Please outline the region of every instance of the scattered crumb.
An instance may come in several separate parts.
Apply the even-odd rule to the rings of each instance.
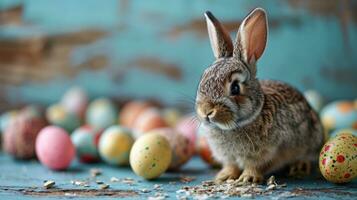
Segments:
[[[193,181],[197,178],[196,177],[188,176],[181,176],[180,179],[181,182],[184,183],[188,183]]]
[[[55,182],[51,180],[47,180],[45,181],[44,182],[43,186],[45,189],[49,189],[52,188],[55,184]]]
[[[151,191],[145,188],[140,191],[143,193],[149,193]]]
[[[104,182],[102,181],[97,180],[96,183],[99,184],[104,184]]]
[[[89,183],[86,181],[75,180],[71,180],[71,184],[77,186],[89,187]]]
[[[115,177],[111,177],[110,181],[113,182],[119,182],[119,179]]]
[[[272,190],[283,188],[281,187],[286,187],[286,184],[282,184],[280,185],[276,183],[275,178],[270,177],[267,183],[269,183],[267,186],[254,184],[243,184],[235,180],[228,180],[221,184],[217,184],[212,181],[203,181],[200,185],[192,186],[183,186],[181,189],[176,191],[176,195],[178,199],[197,199],[220,198],[236,197],[249,198],[254,198],[259,195],[265,195],[272,194]]]
[[[105,184],[100,184],[99,187],[101,189],[108,189],[110,186],[111,185]]]
[[[155,190],[162,190],[161,185],[159,184],[155,184],[154,187]]]
[[[94,177],[98,176],[102,174],[102,171],[100,169],[96,168],[92,168],[91,170],[90,168],[90,173],[92,177]]]

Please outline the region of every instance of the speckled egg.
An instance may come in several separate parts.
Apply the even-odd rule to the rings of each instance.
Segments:
[[[196,151],[197,153],[201,158],[204,161],[208,164],[213,167],[219,167],[220,165],[220,163],[214,159],[210,148],[206,138],[205,134],[207,134],[207,130],[202,126],[199,126],[198,131],[198,137],[196,147]]]
[[[121,110],[119,116],[119,124],[125,127],[129,128],[133,128],[135,122],[138,117],[143,112],[147,109],[153,107],[153,104],[143,101],[131,101],[127,103],[126,103]]]
[[[83,119],[88,103],[88,98],[86,93],[82,88],[75,86],[76,87],[71,87],[70,89],[66,91],[61,100],[61,104],[65,107],[65,109],[72,113],[74,113],[82,119]]]
[[[335,129],[350,128],[357,129],[357,109],[354,108],[353,102],[345,101],[337,101],[331,103],[327,105],[322,109],[320,114],[322,122],[326,130],[330,131]]]
[[[306,99],[314,110],[318,112],[322,109],[324,103],[324,99],[317,91],[313,90],[308,90],[304,92],[304,95]]]
[[[195,149],[191,147],[188,138],[187,138],[174,129],[172,128],[162,128],[158,129],[155,129],[148,132],[147,134],[157,133],[165,137],[169,142],[171,146],[172,152],[172,158],[171,163],[169,167],[169,170],[176,170],[178,169],[187,162],[191,158],[194,153]]]
[[[3,146],[5,151],[16,158],[25,159],[30,159],[35,157],[35,144],[36,138],[39,132],[42,128],[46,126],[46,122],[43,117],[28,111],[30,110],[28,108],[23,108],[15,117],[11,118],[9,123],[4,133],[3,138]]]
[[[97,131],[96,129],[91,126],[87,125],[86,125],[76,129],[72,134],[71,137],[73,143],[76,149],[77,155],[81,162],[89,163],[98,161],[99,160],[98,147],[98,143],[101,135],[101,131]]]
[[[155,108],[150,108],[141,113],[141,114],[137,119],[135,122],[134,127],[134,137],[137,138],[149,131],[152,130],[159,128],[168,127],[168,125],[164,119],[160,111],[161,110],[159,110]]]
[[[106,162],[113,165],[129,165],[129,156],[131,148],[134,142],[132,135],[132,133],[129,129],[116,125],[110,127],[105,130],[100,138],[99,143],[99,153],[102,159]]]
[[[176,129],[186,137],[189,139],[191,148],[195,148],[197,135],[199,124],[198,120],[196,120],[195,121],[194,116],[188,115],[186,116],[185,116],[177,123],[176,128]]]
[[[80,120],[78,116],[76,114],[69,111],[62,105],[60,104],[54,104],[47,108],[46,113],[46,117],[49,123],[53,125],[58,126],[65,129],[66,131],[70,133],[75,129],[80,126]]]
[[[347,133],[342,133],[336,137],[329,140],[323,147],[320,153],[319,166],[322,174],[328,181],[336,183],[343,183],[348,182],[354,179],[357,175],[357,137],[351,134]]]
[[[357,130],[353,129],[338,129],[336,130],[335,130],[330,133],[330,138],[333,138],[343,133],[348,133],[353,135],[357,137]]]
[[[75,156],[75,149],[71,141],[68,133],[63,129],[59,127],[55,126],[47,126],[41,130],[36,140],[36,154],[41,163],[51,169],[56,170],[63,170],[68,168]]]
[[[95,100],[91,102],[87,110],[86,115],[86,120],[87,124],[99,129],[104,129],[110,126],[115,124],[117,121],[117,109],[116,107],[111,100],[105,98],[101,98]]]
[[[155,133],[151,134],[146,134],[137,139],[134,144],[131,150],[130,155],[130,164],[134,172],[138,175],[146,179],[153,179],[158,177],[167,170],[171,162],[172,156],[172,152],[169,141],[163,136]]]
[[[175,127],[180,120],[182,116],[181,112],[178,109],[174,108],[164,108],[162,111],[162,115],[167,124],[171,127]]]

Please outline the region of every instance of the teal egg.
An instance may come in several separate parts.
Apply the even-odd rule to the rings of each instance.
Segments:
[[[355,107],[353,102],[347,101],[337,101],[330,103],[327,105],[322,109],[320,114],[321,120],[324,126],[327,131],[331,131],[337,129],[350,128],[357,129],[357,110]]]
[[[91,102],[87,110],[86,115],[86,120],[87,124],[99,129],[104,129],[108,127],[117,123],[117,118],[118,112],[115,105],[108,99],[104,98],[100,98],[95,100]]]
[[[308,90],[304,92],[304,95],[306,99],[313,109],[318,112],[322,109],[324,103],[324,99],[323,98],[317,91],[313,90]]]
[[[94,128],[88,125],[86,125],[76,129],[71,135],[71,139],[76,149],[77,155],[80,160],[81,161],[87,163],[95,162],[99,160],[98,147],[98,145],[99,139],[101,135],[101,131],[98,131]]]
[[[46,113],[46,117],[49,123],[60,127],[63,128],[70,133],[75,129],[81,125],[80,120],[78,116],[74,113],[67,111],[63,105],[59,104],[54,104],[47,108]]]

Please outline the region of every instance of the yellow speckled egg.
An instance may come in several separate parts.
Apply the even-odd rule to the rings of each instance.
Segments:
[[[169,142],[171,146],[172,152],[172,158],[171,163],[169,167],[169,170],[176,170],[178,169],[188,161],[193,156],[194,152],[195,149],[190,146],[189,139],[187,138],[176,130],[172,128],[161,128],[157,129],[154,129],[145,134],[150,134],[157,133],[165,137]]]
[[[120,126],[116,125],[110,127],[105,130],[100,138],[99,143],[99,153],[102,159],[106,162],[113,165],[125,165],[129,164],[129,156],[130,150],[134,142],[132,135],[130,130]]]
[[[345,183],[350,181],[354,179],[357,175],[357,137],[349,133],[340,133],[337,137],[330,139],[323,147],[320,153],[319,166],[322,174],[328,181],[336,183]]]
[[[152,134],[146,134],[137,139],[134,144],[131,150],[130,155],[130,164],[134,172],[138,175],[146,179],[153,179],[158,177],[167,170],[170,164],[172,157],[172,153],[170,145],[168,141],[165,137],[155,133]]]

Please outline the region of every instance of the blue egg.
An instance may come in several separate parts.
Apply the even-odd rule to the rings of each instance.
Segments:
[[[337,129],[349,128],[353,128],[356,129],[357,127],[357,110],[355,107],[353,102],[345,101],[335,101],[325,106],[321,111],[320,115],[322,122],[324,126],[327,131],[331,131]]]

